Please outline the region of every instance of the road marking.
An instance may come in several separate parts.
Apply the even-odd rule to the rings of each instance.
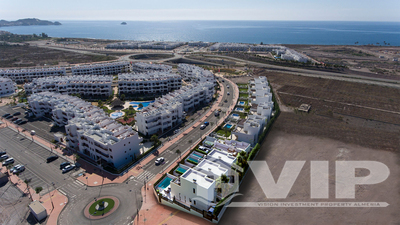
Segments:
[[[76,183],[82,186],[86,185],[85,184],[78,180],[75,180],[74,183]]]
[[[175,211],[172,215],[171,215],[165,219],[161,222],[160,221],[159,225],[162,225],[174,216],[180,212],[180,210]]]
[[[66,196],[69,196],[63,191],[61,190],[63,189],[57,189],[60,193]]]

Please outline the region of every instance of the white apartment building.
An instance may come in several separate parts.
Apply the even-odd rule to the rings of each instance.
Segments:
[[[308,57],[305,56],[291,49],[285,49],[287,50],[283,53],[281,53],[281,59],[286,60],[292,61],[296,61],[300,62],[305,63],[309,61]]]
[[[193,47],[207,47],[212,43],[208,42],[197,41],[195,42],[190,42],[189,41],[188,46]]]
[[[172,66],[161,64],[152,64],[140,62],[136,63],[134,63],[131,65],[133,73],[134,72],[142,72],[140,73],[147,72],[155,71],[162,72],[172,72]]]
[[[185,86],[178,90],[169,93],[158,98],[152,103],[141,111],[137,113],[135,118],[137,122],[138,131],[145,135],[150,135],[158,133],[161,134],[182,122],[182,119],[185,115],[184,111],[189,111],[202,104],[210,103],[214,94],[214,84],[210,77],[209,79],[205,78],[205,79],[210,81],[198,82],[196,80],[189,85]],[[202,74],[209,75],[203,71],[199,76]]]
[[[11,95],[15,93],[17,89],[17,87],[13,80],[9,79],[11,78],[6,78],[0,77],[0,96],[6,96]]]
[[[112,76],[90,75],[85,76],[52,76],[43,78],[39,78],[35,79],[30,83],[25,84],[24,87],[27,94],[45,92],[55,92],[63,94],[79,94],[82,96],[89,97],[106,98],[112,94]]]
[[[131,70],[131,66],[130,62],[124,61],[119,61],[121,62],[101,63],[97,64],[93,64],[79,65],[71,67],[72,74],[75,75],[115,75],[121,73],[130,72]]]
[[[186,80],[190,80],[193,82],[201,82],[199,83],[206,82],[215,82],[215,77],[213,73],[211,71],[203,69],[203,68],[192,65],[186,64],[178,64],[178,71],[181,76]]]
[[[249,44],[233,43],[217,43],[213,45],[210,48],[211,51],[249,51],[250,47],[250,45]]]
[[[152,49],[167,50],[171,50],[176,48],[185,44],[185,42],[179,42],[155,41],[130,41],[128,42],[122,42],[109,44],[105,47],[108,49]]]
[[[179,89],[182,85],[182,80],[180,75],[174,74],[166,72],[151,72],[147,73],[137,73],[139,74],[132,73],[118,74],[118,80],[119,94],[131,95],[140,94],[138,95],[151,94],[160,94],[168,92]]]
[[[6,69],[0,70],[0,77],[7,77],[13,80],[14,82],[19,83],[31,82],[32,80],[36,78],[40,78],[50,76],[55,76],[66,75],[66,69],[64,68],[56,67],[53,67],[49,68],[42,68],[20,69]]]
[[[120,125],[106,115],[103,110],[84,101],[76,97],[49,92],[42,92],[40,93],[32,94],[28,99],[30,107],[35,115],[40,117],[46,113],[51,114],[55,124],[59,126],[65,126],[67,136],[66,138],[68,147],[76,150],[83,155],[97,163],[112,165],[117,168],[122,166],[133,160],[140,155],[140,151],[142,138],[138,136],[138,133],[132,130],[132,127]]]

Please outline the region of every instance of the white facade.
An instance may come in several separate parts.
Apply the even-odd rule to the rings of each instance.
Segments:
[[[184,111],[189,111],[202,104],[210,103],[214,94],[214,76],[206,72],[202,71],[204,69],[198,68],[199,73],[198,74],[199,78],[194,80],[192,83],[179,89],[155,99],[155,102],[146,107],[140,112],[137,113],[135,118],[137,122],[138,131],[145,135],[150,135],[158,133],[161,134],[179,124],[184,116]],[[197,82],[203,73],[206,77],[204,82]],[[182,68],[190,68],[188,67],[179,67]]]
[[[17,87],[13,80],[12,80],[8,78],[4,78],[0,77],[0,96],[5,96],[14,94],[17,89]]]
[[[178,71],[181,76],[185,79],[188,79],[192,81],[193,82],[215,82],[215,77],[213,73],[208,70],[203,69],[203,68],[187,64],[178,64]]]
[[[207,47],[212,43],[206,42],[199,41],[195,42],[190,42],[189,41],[188,46],[195,47]]]
[[[105,48],[112,49],[152,49],[167,50],[171,50],[176,48],[185,44],[185,42],[178,42],[158,41],[129,41],[127,42],[123,42],[108,44]]]
[[[249,51],[250,47],[250,45],[249,44],[231,43],[217,43],[213,45],[210,48],[211,51],[247,51],[245,52]]]
[[[161,64],[152,64],[140,62],[136,63],[134,63],[130,66],[132,66],[132,71],[135,72],[149,72],[153,71],[164,72],[172,72],[172,66]]]
[[[158,93],[159,94],[168,92],[179,89],[182,84],[181,76],[174,74],[166,72],[151,72],[147,73],[141,73],[137,74],[133,73],[125,74],[118,74],[118,80],[119,94],[123,94],[127,95],[138,94],[142,95],[145,94],[154,94]]]
[[[35,79],[30,83],[24,84],[25,91],[29,94],[49,91],[50,92],[57,92],[63,94],[79,94],[82,96],[88,96],[107,97],[112,94],[112,76],[106,76],[89,75],[85,76],[52,76],[43,78],[39,78]]]
[[[72,67],[71,68],[72,74],[75,75],[113,75],[121,73],[123,73],[131,71],[131,66],[130,62],[125,61],[121,61],[119,62],[103,63],[95,64],[79,65]]]
[[[43,68],[21,69],[10,69],[0,70],[0,77],[7,77],[13,80],[14,82],[19,83],[30,82],[34,79],[36,78],[40,78],[50,76],[58,76],[67,74],[65,68],[53,67],[51,68]]]
[[[110,164],[117,168],[122,166],[130,162],[140,155],[140,151],[142,138],[129,126],[124,126],[107,117],[103,110],[84,101],[76,97],[49,92],[42,92],[29,96],[28,100],[30,107],[35,115],[40,117],[46,113],[51,114],[55,124],[61,126],[65,125],[67,146],[78,151],[95,162],[105,165]]]

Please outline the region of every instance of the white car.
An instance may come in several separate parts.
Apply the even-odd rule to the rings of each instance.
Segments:
[[[165,157],[161,157],[157,159],[156,158],[155,164],[158,165],[162,163],[162,161],[163,163],[165,159],[163,158]]]
[[[13,158],[9,158],[3,162],[2,165],[4,166],[14,163],[14,159]]]
[[[62,173],[64,173],[68,172],[76,167],[75,166],[74,164],[70,165],[69,165],[64,168],[63,170],[62,168]]]
[[[10,171],[14,174],[16,174],[25,170],[25,166],[21,164],[16,165],[18,166],[13,167]]]
[[[6,154],[5,154],[1,156],[0,155],[0,159],[5,160],[3,159],[8,159],[10,157]]]

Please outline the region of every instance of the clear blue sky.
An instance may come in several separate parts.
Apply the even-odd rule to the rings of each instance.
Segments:
[[[308,20],[331,21],[395,21],[400,22],[400,0],[279,0],[199,0],[176,0],[172,1],[158,0],[71,0],[64,1],[50,0],[0,0],[0,19],[13,20],[21,18],[37,18],[51,20],[165,20]]]

